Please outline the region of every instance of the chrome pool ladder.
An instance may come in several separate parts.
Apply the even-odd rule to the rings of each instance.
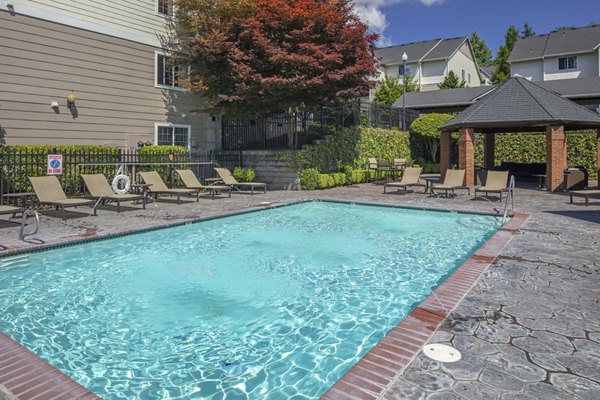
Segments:
[[[37,234],[40,229],[40,220],[38,211],[28,209],[23,211],[22,215],[22,219],[18,239],[22,241],[27,241],[26,238],[30,237]],[[35,227],[33,232],[29,233],[25,233],[25,225],[26,221],[29,216],[35,216]]]
[[[506,197],[505,202],[502,221],[502,224],[506,223],[507,218],[508,214],[508,209],[509,199],[511,202],[511,211],[515,210],[514,209],[514,198],[515,182],[514,175],[511,175],[510,178]]]

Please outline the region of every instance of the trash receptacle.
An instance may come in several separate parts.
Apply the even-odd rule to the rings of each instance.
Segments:
[[[582,190],[588,186],[588,173],[587,169],[583,166],[579,166],[574,168],[569,168],[564,171],[565,176],[566,190]]]

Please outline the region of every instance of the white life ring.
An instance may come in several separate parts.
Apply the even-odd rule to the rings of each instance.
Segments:
[[[127,175],[121,174],[117,174],[114,178],[112,182],[112,190],[117,194],[123,194],[128,193],[131,187],[131,183],[130,179]],[[123,188],[119,188],[121,183],[123,184]]]

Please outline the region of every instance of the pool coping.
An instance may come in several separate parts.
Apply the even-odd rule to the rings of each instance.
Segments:
[[[380,398],[430,338],[445,318],[469,292],[482,274],[531,215],[512,212],[508,221],[468,259],[449,276],[424,300],[344,375],[324,393],[321,399],[327,400],[376,399]],[[230,210],[207,216],[192,215],[172,221],[165,219],[156,224],[115,229],[98,233],[94,232],[76,235],[53,242],[33,243],[20,247],[9,247],[0,254],[0,260],[18,255],[58,248],[178,226],[308,202],[319,201],[334,203],[356,204],[382,207],[479,215],[500,216],[496,213],[424,207],[338,199],[309,198],[285,202],[267,203],[235,210]],[[15,365],[29,372],[30,367],[44,368],[44,388],[65,388],[62,393],[53,392],[53,399],[98,399],[99,397],[0,331],[0,387],[4,387],[19,399],[32,399],[40,394],[34,391],[34,396],[27,396],[29,389],[22,393],[12,391],[16,388],[22,390],[23,381],[9,373]],[[12,366],[11,362],[19,363]]]
[[[418,305],[397,325],[321,396],[321,400],[376,400],[381,399],[421,350],[429,341],[445,319],[469,293],[483,274],[513,237],[517,234],[531,214],[516,212],[503,226],[448,277],[426,298]]]

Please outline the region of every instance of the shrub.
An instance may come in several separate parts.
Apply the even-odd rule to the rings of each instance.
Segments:
[[[319,171],[314,168],[308,168],[300,171],[300,185],[303,190],[314,190],[318,189],[320,185],[319,176]]]
[[[251,168],[247,168],[235,167],[235,168],[232,174],[236,180],[243,182],[249,182],[253,181],[256,175],[255,174],[254,170]]]
[[[63,154],[63,174],[59,177],[62,187],[68,195],[75,195],[80,193],[80,173],[103,173],[106,169],[102,166],[86,166],[83,171],[78,164],[86,162],[118,162],[118,148],[109,146],[87,145],[9,145],[0,147],[0,155],[4,169],[2,173],[5,184],[14,192],[28,192],[32,190],[28,176],[46,176],[47,154]]]
[[[319,174],[319,189],[325,189],[330,188],[335,186],[335,181],[333,177],[333,174]]]
[[[423,146],[427,154],[426,155],[429,160],[434,163],[437,162],[437,155],[440,144],[440,133],[438,129],[439,127],[454,117],[449,114],[431,113],[422,116],[414,120],[410,126],[410,131],[416,134],[422,140]]]

